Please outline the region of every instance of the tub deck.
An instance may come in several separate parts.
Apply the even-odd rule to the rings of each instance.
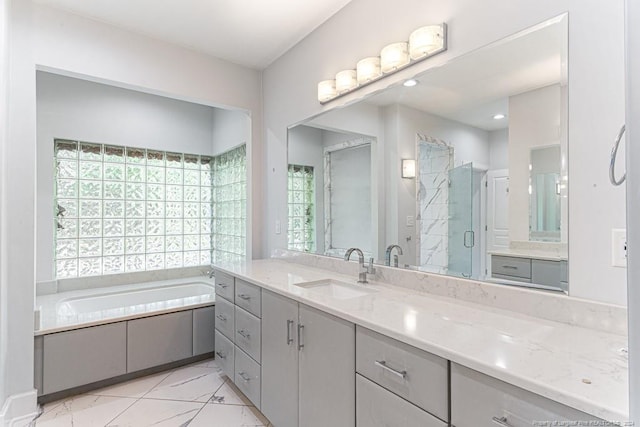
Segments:
[[[39,310],[39,323],[36,315],[35,336],[143,317],[214,305],[215,301],[214,280],[199,276],[187,278],[75,291],[40,296],[36,298],[36,310]]]

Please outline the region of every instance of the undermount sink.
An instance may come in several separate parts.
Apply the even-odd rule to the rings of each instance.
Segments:
[[[365,296],[377,292],[376,290],[367,287],[363,285],[357,285],[331,279],[325,279],[321,280],[294,284],[296,286],[307,289],[311,292],[327,296],[338,299],[350,299]]]

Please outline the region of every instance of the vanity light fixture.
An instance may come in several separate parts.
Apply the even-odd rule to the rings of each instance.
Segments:
[[[429,55],[441,48],[444,36],[443,26],[439,25],[431,25],[416,29],[411,34],[409,38],[409,51],[411,59],[416,60]]]
[[[334,80],[325,80],[318,83],[318,101],[323,104],[367,85],[425,59],[447,50],[447,25],[443,23],[421,27],[415,30],[410,34],[408,42],[404,41],[390,44],[382,49],[379,57],[366,57],[357,62],[356,70],[344,70],[337,73]]]
[[[416,160],[414,159],[402,159],[402,178],[415,178],[416,176]]]
[[[380,57],[368,57],[358,61],[356,68],[357,76],[357,83],[360,85],[367,83],[378,78],[382,75],[380,64]]]
[[[417,85],[418,83],[418,81],[414,79],[407,79],[403,84],[403,86],[408,87],[413,87]]]
[[[318,83],[318,100],[321,102],[326,102],[336,97],[337,95],[336,84],[336,80],[325,80]]]
[[[347,91],[351,90],[357,86],[356,70],[344,70],[337,73],[335,79],[335,85],[337,93],[343,93]]]
[[[499,113],[497,115],[496,113],[493,117],[494,120],[500,120],[505,118],[506,117],[505,114]]]
[[[382,73],[388,73],[393,72],[409,64],[410,60],[407,42],[396,42],[398,43],[393,43],[383,48],[380,53],[381,63],[381,69]]]

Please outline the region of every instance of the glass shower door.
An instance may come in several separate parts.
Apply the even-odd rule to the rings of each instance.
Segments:
[[[463,277],[471,277],[472,271],[472,249],[475,244],[475,238],[472,226],[473,204],[473,171],[472,162],[449,170],[449,193],[448,208],[449,212],[448,231],[448,274]]]

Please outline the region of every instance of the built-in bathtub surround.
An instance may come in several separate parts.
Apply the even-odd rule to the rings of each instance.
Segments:
[[[100,289],[84,289],[39,296],[36,299],[35,308],[39,313],[40,324],[36,326],[36,336],[44,334],[126,320],[134,318],[161,314],[213,305],[215,301],[215,291],[212,279],[199,275],[177,279],[124,285]]]
[[[626,307],[575,298],[560,294],[507,286],[404,269],[376,266],[375,281],[430,294],[452,298],[549,320],[621,335],[627,335],[627,312]],[[319,255],[280,250],[273,253],[273,258],[324,269],[356,277],[359,270],[358,262],[346,262],[342,260]]]
[[[425,136],[420,136],[418,142],[418,159],[419,181],[417,191],[417,204],[419,232],[417,237],[419,250],[417,264],[421,270],[437,273],[446,274],[448,265],[448,234],[449,172],[453,166],[454,153],[453,148],[441,140]]]

